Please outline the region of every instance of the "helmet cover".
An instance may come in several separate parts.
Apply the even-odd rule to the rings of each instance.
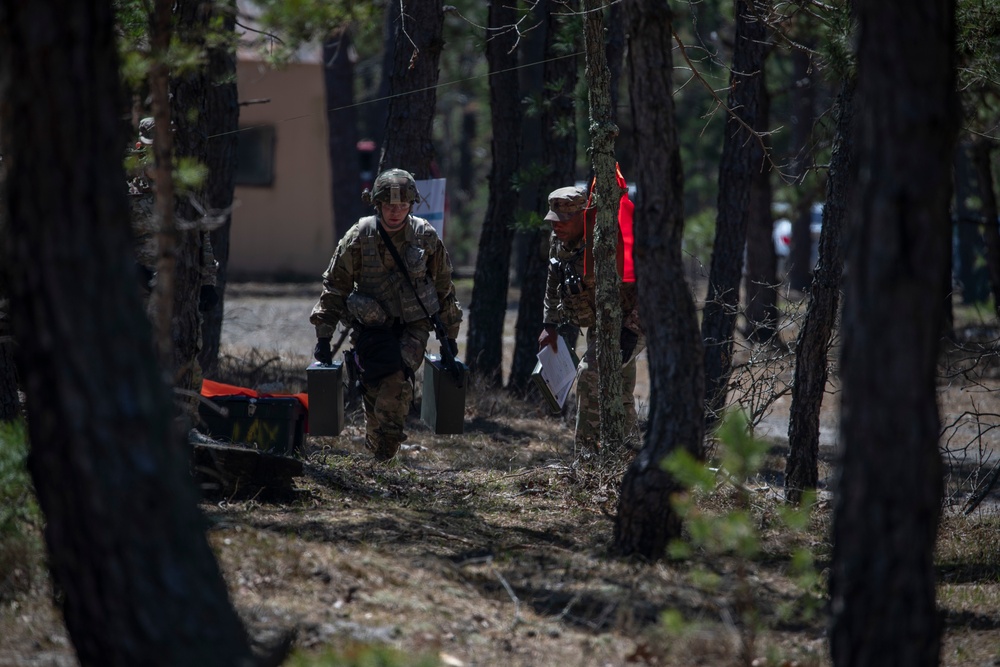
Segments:
[[[393,204],[406,203],[416,203],[421,200],[413,177],[408,171],[393,168],[381,173],[375,180],[370,197],[373,202]]]

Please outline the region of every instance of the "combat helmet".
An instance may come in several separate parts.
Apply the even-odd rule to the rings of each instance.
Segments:
[[[367,203],[387,203],[391,204],[408,203],[419,203],[421,199],[413,176],[405,170],[394,168],[382,172],[374,181],[371,191],[366,190],[361,197]]]

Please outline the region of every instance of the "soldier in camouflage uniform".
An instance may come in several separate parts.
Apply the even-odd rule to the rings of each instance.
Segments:
[[[554,191],[548,196],[549,211],[544,219],[552,225],[553,232],[550,240],[549,265],[544,302],[544,328],[539,338],[539,350],[548,344],[555,350],[559,325],[566,324],[587,328],[587,349],[577,368],[577,393],[578,407],[575,436],[578,447],[593,449],[598,447],[600,433],[596,352],[596,326],[595,278],[592,271],[585,272],[585,252],[590,239],[585,238],[586,192],[576,187],[564,187]],[[637,420],[633,393],[636,380],[636,356],[645,348],[645,340],[638,314],[638,302],[635,283],[620,282],[620,297],[622,316],[621,346],[622,352],[622,401],[626,416],[627,432]]]
[[[402,169],[389,169],[378,176],[365,200],[375,206],[375,215],[361,218],[341,239],[323,277],[323,291],[309,318],[316,328],[317,342],[313,356],[322,363],[332,363],[331,337],[339,322],[353,328],[352,342],[358,355],[366,423],[366,447],[382,462],[393,458],[406,437],[403,427],[413,396],[413,380],[422,360],[433,325],[428,316],[438,314],[447,330],[448,342],[453,353],[457,351],[456,340],[463,315],[455,294],[450,257],[434,228],[424,219],[409,214],[413,203],[420,201],[413,176]],[[412,287],[405,284],[407,279],[386,247],[383,232],[388,236],[406,266]]]

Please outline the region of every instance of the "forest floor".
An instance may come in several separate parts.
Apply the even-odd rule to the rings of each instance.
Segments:
[[[344,432],[336,437],[306,437],[295,499],[207,499],[201,506],[235,605],[255,635],[288,629],[296,633],[289,665],[601,666],[638,665],[746,665],[782,667],[828,666],[826,582],[830,558],[831,486],[837,424],[836,368],[821,418],[821,491],[806,525],[796,528],[783,520],[781,474],[787,449],[788,352],[742,349],[737,355],[756,435],[769,445],[760,471],[741,484],[731,484],[721,474],[714,489],[697,497],[699,510],[713,516],[745,514],[758,539],[754,556],[746,558],[703,547],[681,557],[650,564],[615,556],[612,547],[618,488],[632,454],[624,451],[590,456],[573,448],[572,419],[502,393],[469,387],[463,435],[437,436],[411,411],[409,438],[395,463],[377,464],[363,448],[363,414],[350,411]],[[949,497],[938,535],[938,601],[944,627],[942,665],[1000,665],[1000,490],[968,517],[961,511],[973,482],[968,476],[995,463],[996,425],[1000,423],[1000,379],[990,355],[954,354],[943,367],[940,389],[949,476]],[[237,284],[227,291],[223,346],[225,374],[214,379],[275,391],[302,391],[314,337],[308,318],[318,286]],[[42,575],[13,600],[0,597],[0,667],[77,664]],[[642,360],[637,395],[648,402],[648,377]],[[812,566],[801,567],[800,549],[813,553]],[[504,346],[512,348],[514,305]],[[788,343],[794,339],[794,325],[781,333]],[[772,361],[768,372],[760,371],[765,356]]]

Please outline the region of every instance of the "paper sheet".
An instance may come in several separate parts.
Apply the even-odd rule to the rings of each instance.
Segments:
[[[576,375],[576,368],[568,349],[561,336],[557,336],[557,350],[553,351],[550,345],[546,345],[537,355],[540,366],[540,376],[543,380],[557,402],[560,408],[564,405]]]

